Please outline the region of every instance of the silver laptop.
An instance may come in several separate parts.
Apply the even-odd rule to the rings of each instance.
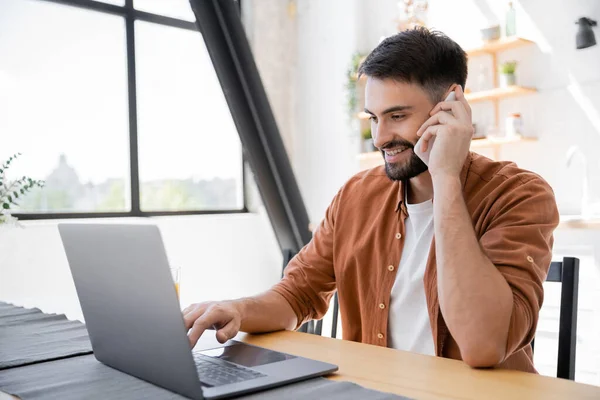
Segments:
[[[59,230],[72,274],[96,359],[111,367],[192,399],[217,399],[265,389],[337,371],[337,366],[249,345],[233,340],[221,345],[216,341],[214,331],[205,333],[195,348],[191,349],[159,229],[152,225],[78,224],[58,224]]]

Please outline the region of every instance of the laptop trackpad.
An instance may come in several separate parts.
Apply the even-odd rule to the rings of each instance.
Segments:
[[[290,355],[266,349],[244,344],[238,342],[234,342],[235,344],[225,347],[201,351],[198,353],[211,357],[241,365],[247,367],[253,367],[296,358],[295,356]]]

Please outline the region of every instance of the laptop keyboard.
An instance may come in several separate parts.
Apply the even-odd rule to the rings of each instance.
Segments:
[[[208,357],[198,353],[193,353],[193,356],[201,383],[205,386],[213,387],[250,380],[267,376],[263,374],[222,360],[218,362],[210,357]]]

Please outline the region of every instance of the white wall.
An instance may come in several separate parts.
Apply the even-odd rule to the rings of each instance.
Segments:
[[[295,87],[293,83],[296,75],[297,59],[297,9],[294,2],[275,0],[248,0],[242,2],[242,15],[245,28],[259,72],[285,146],[290,156],[293,150],[294,108],[293,100]]]
[[[170,264],[181,267],[181,302],[183,306],[193,302],[234,298],[252,295],[267,289],[279,279],[281,272],[281,255],[268,220],[263,214],[237,214],[231,215],[164,217],[147,219],[123,218],[94,222],[125,223],[155,223],[160,227]],[[26,306],[37,306],[48,312],[65,313],[69,318],[81,319],[81,312],[56,224],[58,221],[40,221],[36,222],[23,222],[24,229],[14,229],[0,228],[0,300]]]
[[[325,210],[340,187],[356,170],[358,141],[346,113],[345,74],[357,45],[359,16],[357,0],[299,0],[297,16],[298,36],[298,61],[296,82],[294,143],[293,156],[293,166],[312,221],[317,222],[323,217]]]

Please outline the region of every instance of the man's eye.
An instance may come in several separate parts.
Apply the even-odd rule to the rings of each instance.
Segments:
[[[373,115],[372,114],[369,118],[369,120],[373,122],[377,122],[377,118]]]
[[[391,118],[391,119],[397,121],[395,120],[399,120],[403,118],[404,116],[405,115],[401,115],[395,114],[396,115],[392,115]]]

